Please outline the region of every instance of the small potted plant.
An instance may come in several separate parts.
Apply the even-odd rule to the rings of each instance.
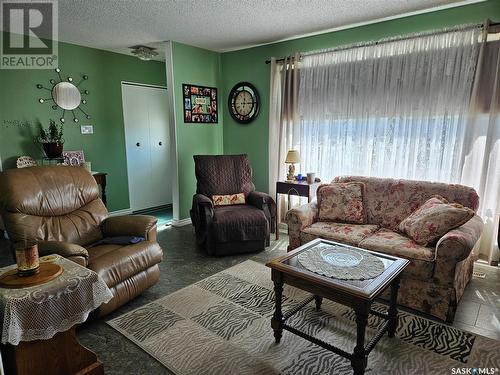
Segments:
[[[42,146],[47,158],[57,158],[61,157],[63,150],[64,139],[63,138],[63,125],[57,126],[55,120],[50,120],[48,130],[44,129],[40,123],[40,131],[37,140]]]

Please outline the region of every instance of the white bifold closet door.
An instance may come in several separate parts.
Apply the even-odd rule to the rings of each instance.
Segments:
[[[172,203],[170,145],[170,140],[167,101],[167,90],[163,88],[132,84],[122,83],[122,96],[125,131],[130,208],[134,211],[160,206]]]

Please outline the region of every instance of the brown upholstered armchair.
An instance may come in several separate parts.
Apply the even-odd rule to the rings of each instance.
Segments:
[[[8,170],[0,174],[0,211],[9,237],[13,244],[26,241],[38,241],[40,255],[57,253],[93,270],[101,276],[113,293],[114,298],[99,308],[95,315],[101,316],[105,315],[132,299],[157,282],[159,278],[159,265],[163,256],[162,250],[156,241],[156,218],[149,216],[123,216],[109,217],[107,209],[99,197],[99,189],[92,175],[83,168],[60,166],[45,166]],[[118,244],[115,239],[119,236],[132,236],[143,237],[144,241],[133,244]]]
[[[275,230],[274,226],[276,209],[274,200],[267,194],[255,191],[255,187],[252,181],[252,170],[247,155],[194,155],[195,171],[197,182],[197,188],[190,213],[192,222],[195,228],[197,243],[206,249],[209,254],[216,255],[223,255],[257,251],[262,250],[269,245],[270,235]],[[245,194],[245,204],[239,205],[215,206],[212,199],[213,195]]]

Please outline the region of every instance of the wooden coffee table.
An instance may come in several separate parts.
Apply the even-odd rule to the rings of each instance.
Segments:
[[[355,375],[364,374],[369,354],[387,331],[389,337],[393,337],[398,324],[397,309],[397,297],[399,286],[399,277],[404,268],[409,264],[409,260],[320,239],[316,239],[266,264],[272,271],[272,279],[274,283],[275,299],[275,311],[271,321],[276,343],[280,342],[283,330],[289,331],[322,347],[350,360]],[[288,319],[309,303],[315,299],[316,308],[320,310],[323,297],[352,308],[356,315],[357,334],[356,345],[352,354],[300,331],[286,323]],[[339,246],[345,249],[351,249],[361,253],[374,255],[384,263],[384,270],[379,276],[365,280],[343,280],[325,276],[308,270],[299,262],[298,255],[304,252],[313,251],[316,246],[327,244]],[[289,312],[282,312],[282,297],[283,287],[285,283],[313,294]],[[365,332],[369,314],[375,315],[386,320],[384,324],[369,342],[365,346]],[[390,303],[387,313],[381,313],[371,309],[372,302],[388,287],[390,287]]]

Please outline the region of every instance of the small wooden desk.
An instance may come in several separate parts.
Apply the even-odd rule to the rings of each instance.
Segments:
[[[100,187],[102,200],[105,206],[107,207],[106,185],[107,184],[106,179],[107,173],[99,172],[92,172],[92,174],[97,183]]]
[[[280,194],[294,195],[308,198],[308,204],[316,195],[316,191],[321,182],[317,182],[309,184],[305,181],[297,182],[299,181],[276,181],[276,205],[277,209],[276,216],[276,240],[280,239],[279,238],[279,221],[280,215],[279,210],[280,206],[278,200],[279,193]]]

